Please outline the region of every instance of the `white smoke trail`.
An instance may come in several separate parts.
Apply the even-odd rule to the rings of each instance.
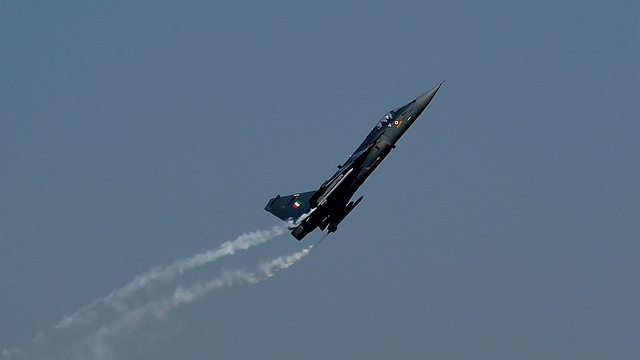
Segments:
[[[319,245],[326,237],[326,235],[314,244],[290,255],[282,256],[261,264],[257,272],[248,272],[244,270],[239,270],[225,271],[222,276],[213,279],[204,284],[198,284],[188,288],[178,287],[167,304],[169,308],[174,308],[183,303],[195,301],[207,295],[223,288],[245,283],[254,284],[264,281],[273,276],[278,271],[288,268],[309,254],[313,248]]]
[[[176,287],[171,296],[155,301],[151,301],[144,305],[128,311],[116,322],[109,326],[103,326],[98,334],[102,339],[123,331],[130,332],[132,328],[137,326],[147,318],[158,318],[163,316],[169,311],[183,304],[190,303],[205,297],[223,289],[244,284],[257,284],[273,276],[279,271],[288,268],[308,255],[314,247],[318,246],[326,236],[315,244],[289,255],[281,256],[261,264],[256,271],[252,272],[243,269],[225,270],[223,274],[208,281],[187,287],[181,286]]]
[[[97,307],[102,306],[112,307],[119,312],[126,311],[127,307],[125,301],[149,286],[154,282],[168,282],[187,271],[215,261],[222,257],[232,255],[237,251],[244,250],[264,243],[287,232],[290,222],[279,226],[275,226],[270,230],[256,231],[240,235],[236,239],[223,243],[220,247],[183,259],[178,260],[170,265],[163,268],[159,267],[137,276],[130,282],[124,286],[112,292],[106,297],[98,299],[71,315],[65,317],[62,321],[55,325],[55,329],[63,329],[76,323],[83,324],[91,320],[95,313],[93,310]]]
[[[253,272],[240,269],[223,271],[221,275],[208,281],[189,286],[175,285],[175,278],[190,270],[212,262],[224,256],[232,255],[239,250],[244,250],[263,243],[286,232],[290,224],[285,224],[266,231],[260,231],[244,234],[232,241],[225,242],[220,247],[185,259],[179,260],[164,268],[156,268],[136,277],[133,281],[84,307],[71,316],[66,317],[51,329],[41,331],[34,340],[30,348],[3,349],[2,353],[3,359],[63,359],[67,360],[82,359],[122,359],[127,357],[116,352],[128,341],[139,340],[146,335],[139,330],[153,318],[162,318],[167,312],[184,304],[192,302],[223,289],[243,284],[256,284],[269,278],[279,271],[288,268],[306,256],[316,246],[323,241],[326,235],[315,244],[290,255],[282,256],[262,264]],[[130,299],[137,299],[159,282],[171,290],[169,296],[154,294],[141,304],[136,304]]]

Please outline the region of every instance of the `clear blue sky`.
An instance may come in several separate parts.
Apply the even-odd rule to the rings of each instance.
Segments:
[[[601,2],[345,1],[134,2],[12,1],[0,3],[0,352],[0,359],[71,359],[87,333],[63,334],[53,326],[151,269],[213,249],[247,231],[271,228],[280,222],[262,209],[272,196],[317,188],[360,142],[380,116],[446,79],[430,106],[358,193],[366,198],[333,234],[306,258],[262,283],[229,287],[155,317],[144,317],[136,326],[103,341],[102,353],[84,354],[85,359],[640,359],[640,74],[640,4],[636,1]],[[287,234],[258,247],[198,268],[175,280],[186,286],[221,276],[227,268],[253,271],[260,262],[298,251],[321,237],[316,231],[300,244]],[[103,310],[91,322],[91,332],[114,321],[114,315]]]

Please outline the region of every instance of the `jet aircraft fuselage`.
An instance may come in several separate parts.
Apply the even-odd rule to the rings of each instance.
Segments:
[[[356,150],[349,157],[344,164],[338,166],[338,171],[316,190],[284,196],[279,195],[269,201],[264,209],[283,220],[292,220],[295,224],[291,230],[292,235],[298,240],[302,240],[308,233],[319,227],[322,231],[328,228],[328,233],[335,232],[339,224],[359,203],[363,197],[359,197],[355,202],[350,200],[359,188],[396,145],[400,138],[422,113],[442,85],[441,83],[418,97],[409,103],[387,113],[375,126]]]

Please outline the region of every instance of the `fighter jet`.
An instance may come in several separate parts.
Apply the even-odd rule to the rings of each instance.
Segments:
[[[323,231],[328,228],[327,235],[336,231],[339,224],[362,200],[363,196],[354,201],[350,201],[359,188],[396,145],[397,142],[421,114],[433,98],[442,85],[441,83],[419,96],[414,100],[385,114],[357,148],[342,165],[338,165],[338,171],[326,181],[316,190],[283,196],[278,195],[268,201],[265,210],[285,221],[292,221],[291,235],[299,241],[318,227]]]

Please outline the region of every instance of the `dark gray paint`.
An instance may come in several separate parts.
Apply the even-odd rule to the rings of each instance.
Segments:
[[[409,103],[389,112],[380,121],[371,131],[360,145],[332,177],[325,181],[318,190],[284,196],[279,195],[269,200],[265,209],[281,219],[295,221],[291,233],[297,240],[301,240],[308,234],[318,227],[322,230],[328,229],[328,233],[335,232],[340,223],[361,201],[362,197],[354,201],[350,201],[356,191],[394,148],[401,137],[424,111],[442,85],[441,83],[421,95]]]

